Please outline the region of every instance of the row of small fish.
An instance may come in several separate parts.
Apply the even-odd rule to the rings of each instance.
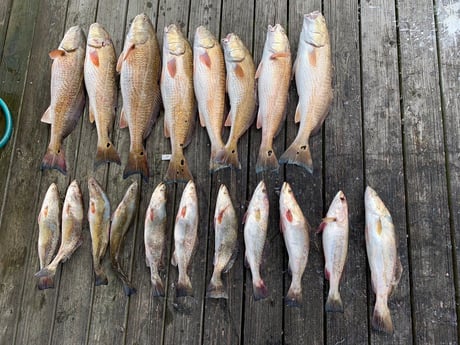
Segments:
[[[206,127],[211,143],[210,171],[214,171],[229,166],[240,168],[237,143],[254,121],[256,103],[255,80],[258,79],[259,110],[257,116],[257,128],[262,128],[262,140],[255,171],[276,170],[279,166],[272,144],[284,121],[291,70],[291,55],[289,41],[281,25],[269,26],[262,59],[256,71],[251,54],[237,35],[230,33],[222,40],[224,55],[218,40],[202,26],[196,29],[193,50],[181,31],[173,24],[165,28],[162,63],[156,34],[148,15],[142,14],[135,17],[126,38],[123,50],[117,63],[113,43],[109,35],[99,23],[90,25],[88,39],[85,47],[85,36],[81,28],[76,26],[69,29],[58,47],[49,54],[53,61],[51,73],[51,103],[41,120],[52,125],[50,143],[42,163],[42,169],[55,168],[65,174],[67,169],[62,142],[74,129],[85,105],[85,84],[89,101],[89,120],[96,123],[98,139],[95,167],[105,162],[121,163],[119,155],[110,139],[109,133],[114,119],[117,100],[116,71],[120,73],[120,82],[123,105],[120,117],[120,128],[128,127],[130,134],[130,150],[123,177],[139,172],[146,181],[150,175],[144,143],[158,116],[162,102],[165,110],[164,133],[171,141],[171,158],[165,179],[169,181],[186,181],[193,178],[182,150],[191,142],[195,120],[195,95],[201,125]],[[282,163],[298,164],[312,172],[312,164],[308,141],[310,134],[317,132],[323,123],[332,99],[331,78],[331,58],[329,38],[324,18],[318,11],[305,15],[294,69],[299,97],[295,120],[301,124],[297,137],[280,159]],[[226,89],[230,99],[230,111],[224,124],[224,106]],[[223,125],[232,127],[225,145],[222,136]]]

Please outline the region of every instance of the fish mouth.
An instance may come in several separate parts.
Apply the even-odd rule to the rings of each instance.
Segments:
[[[177,31],[177,26],[174,24],[170,24],[170,25],[164,28],[164,32],[167,33],[171,32],[172,31]]]
[[[232,38],[234,34],[232,33],[228,33],[226,37],[222,39],[222,42],[225,44],[229,43]]]
[[[317,17],[321,15],[321,12],[317,11],[315,11],[304,15],[304,18],[309,19],[307,20],[315,21]]]

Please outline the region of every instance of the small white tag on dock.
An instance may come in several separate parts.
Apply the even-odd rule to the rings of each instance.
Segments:
[[[171,160],[172,155],[170,154],[162,154],[162,161],[167,161]]]

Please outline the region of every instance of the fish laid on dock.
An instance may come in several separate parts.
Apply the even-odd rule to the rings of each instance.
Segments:
[[[81,191],[76,180],[74,180],[68,187],[62,211],[62,224],[61,243],[57,254],[52,262],[35,274],[36,277],[44,277],[49,280],[54,278],[59,263],[64,262],[70,258],[75,251],[82,243],[83,204]]]
[[[281,191],[279,204],[280,210],[280,224],[289,257],[288,267],[292,277],[292,281],[286,296],[286,304],[289,306],[300,306],[302,303],[302,277],[308,261],[309,247],[309,233],[310,227],[299,206],[290,185],[284,181]]]
[[[325,19],[320,12],[316,11],[309,14],[304,15],[303,27],[300,35],[298,52],[293,68],[295,75],[297,90],[299,97],[299,101],[295,115],[295,122],[300,124],[297,135],[293,142],[280,158],[280,163],[295,164],[301,166],[311,173],[313,173],[313,164],[310,150],[309,141],[310,136],[318,133],[327,115],[333,97],[331,84],[332,80],[332,71],[331,50],[328,31]]]
[[[193,48],[194,63],[193,64],[193,76],[194,88],[198,106],[199,117],[201,126],[206,127],[211,144],[210,171],[218,170],[220,166],[216,161],[216,155],[218,151],[224,147],[222,135],[224,120],[224,110],[226,82],[225,79],[225,64],[222,49],[219,42],[209,30],[202,26],[196,29]]]
[[[221,275],[229,271],[233,265],[238,253],[238,227],[237,216],[230,197],[228,189],[222,184],[220,187],[217,199],[214,218],[215,236],[215,251],[213,264],[214,270],[209,284],[207,290],[207,297],[212,298],[229,298],[224,286]]]
[[[164,285],[159,272],[162,267],[164,267],[164,253],[166,237],[166,225],[167,220],[166,207],[166,186],[164,183],[160,183],[155,189],[151,197],[149,205],[146,212],[144,226],[144,239],[146,258],[146,265],[150,267],[152,288],[152,295],[164,297],[165,293]]]
[[[88,35],[84,68],[84,79],[89,101],[89,118],[91,123],[96,122],[96,127],[98,136],[97,147],[97,151],[94,163],[94,169],[103,163],[110,162],[121,164],[119,155],[110,138],[109,133],[112,127],[115,116],[115,111],[117,100],[116,67],[116,58],[114,45],[109,35],[102,25],[94,23],[90,26]]]
[[[120,119],[120,128],[128,127],[130,134],[130,150],[127,163],[123,174],[124,178],[136,173],[140,173],[146,182],[149,177],[149,171],[146,151],[144,146],[144,142],[150,134],[153,125],[159,114],[161,103],[161,99],[159,83],[161,68],[161,61],[159,45],[154,28],[148,16],[144,14],[139,14],[133,20],[126,39],[123,51],[119,57],[116,69],[120,74],[120,84],[123,103]]]
[[[66,33],[58,48],[50,52],[49,55],[53,61],[51,69],[51,98],[50,105],[40,120],[45,123],[51,124],[51,133],[49,146],[41,164],[41,169],[56,169],[65,175],[67,171],[64,149],[62,146],[63,141],[74,129],[83,111],[85,103],[85,95],[83,77],[83,71],[85,55],[85,36],[82,29],[78,26],[73,26]]]
[[[110,232],[110,251],[112,267],[116,272],[123,284],[123,287],[126,297],[136,293],[136,289],[132,285],[126,274],[121,267],[120,258],[124,240],[126,234],[129,229],[134,218],[137,210],[139,188],[137,182],[133,182],[129,187],[122,200],[113,214]]]
[[[325,277],[329,282],[330,286],[325,308],[326,312],[344,312],[343,305],[339,290],[339,285],[340,281],[347,257],[349,224],[348,215],[348,206],[346,198],[343,192],[339,191],[334,198],[325,217],[319,227],[317,232],[322,232],[322,239],[325,262]]]
[[[252,274],[253,292],[255,301],[268,297],[268,291],[262,278],[260,272],[260,268],[262,260],[262,256],[265,244],[267,233],[269,210],[269,202],[266,187],[263,179],[258,185],[255,190],[252,197],[246,213],[244,217],[244,221],[245,263],[250,269]]]
[[[163,54],[163,64],[161,78],[161,92],[165,111],[164,130],[165,137],[170,138],[172,153],[165,179],[167,181],[177,181],[184,182],[193,179],[188,164],[184,155],[183,150],[191,141],[194,130],[195,120],[195,101],[193,85],[193,63],[192,50],[189,43],[180,30],[176,25],[172,24],[164,29]]]
[[[368,186],[365,192],[365,228],[366,248],[371,274],[371,278],[373,290],[376,295],[376,299],[372,322],[372,327],[376,330],[388,333],[393,333],[393,325],[391,315],[388,306],[388,298],[397,286],[401,277],[403,269],[397,251],[397,247],[395,230],[391,215],[381,199],[373,189]]]
[[[60,226],[60,198],[58,189],[55,183],[52,183],[48,189],[44,199],[42,205],[38,218],[39,231],[38,244],[38,253],[40,264],[40,269],[42,269],[48,265],[52,260],[57,249],[59,242],[61,229]],[[40,278],[37,285],[40,290],[51,288],[54,288],[54,281],[53,276],[45,276]]]
[[[195,184],[191,179],[187,184],[182,195],[176,219],[174,230],[174,251],[172,257],[171,264],[178,267],[179,274],[176,286],[176,297],[193,296],[193,291],[191,281],[187,271],[197,243],[198,235],[198,226],[199,216],[198,212],[199,208]]]
[[[226,67],[227,79],[226,84],[230,102],[230,111],[225,122],[225,126],[231,126],[230,133],[226,145],[216,155],[216,161],[225,166],[229,166],[240,169],[241,165],[239,161],[237,144],[240,137],[244,134],[254,121],[256,100],[255,91],[255,66],[251,54],[237,35],[231,32],[222,40]]]
[[[109,243],[110,225],[111,211],[110,202],[106,194],[98,182],[92,176],[88,181],[89,198],[88,219],[92,243],[92,250],[93,266],[95,274],[95,284],[96,286],[108,284],[108,279],[102,267],[102,261],[105,255]]]
[[[262,139],[256,165],[256,171],[257,173],[267,170],[278,170],[279,164],[273,148],[273,139],[280,131],[286,115],[286,108],[289,86],[291,78],[291,55],[289,41],[285,32],[280,23],[274,26],[268,25],[267,35],[261,61],[256,72],[256,79],[258,79],[258,88],[259,108],[257,118],[257,129],[262,128]]]

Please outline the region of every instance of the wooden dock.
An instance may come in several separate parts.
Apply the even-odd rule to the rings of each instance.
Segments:
[[[9,104],[14,120],[14,135],[6,147],[0,150],[0,344],[352,344],[458,344],[460,229],[460,0],[306,0],[186,0],[1,0],[0,5],[0,96]],[[109,31],[119,55],[132,18],[142,11],[150,15],[161,43],[164,26],[176,22],[191,41],[196,27],[204,25],[221,38],[231,31],[237,33],[251,50],[257,65],[261,57],[268,24],[281,23],[286,29],[295,56],[304,13],[319,9],[325,14],[331,36],[334,70],[334,100],[321,134],[311,140],[315,170],[313,176],[295,166],[284,166],[279,173],[255,174],[255,164],[262,133],[253,125],[238,144],[243,168],[239,171],[224,170],[212,175],[208,173],[210,146],[206,131],[197,124],[193,140],[185,152],[197,185],[200,211],[199,244],[190,268],[195,297],[177,302],[174,287],[178,270],[169,264],[173,224],[184,184],[168,185],[168,251],[163,277],[167,284],[167,298],[152,298],[149,272],[144,260],[143,219],[152,191],[165,175],[168,162],[162,160],[162,154],[170,153],[169,141],[163,137],[163,114],[146,143],[152,176],[149,183],[142,182],[139,211],[126,239],[122,262],[138,292],[127,299],[106,258],[109,286],[95,287],[91,256],[91,242],[87,221],[84,225],[84,243],[58,271],[55,290],[38,291],[34,274],[39,268],[37,249],[37,215],[49,183],[57,182],[62,197],[72,178],[80,180],[86,209],[88,201],[87,179],[93,175],[106,189],[114,210],[130,183],[139,176],[123,180],[122,173],[128,155],[129,133],[115,124],[112,137],[122,159],[122,166],[107,165],[93,172],[97,135],[85,112],[76,129],[65,141],[69,175],[39,169],[49,138],[49,127],[39,121],[50,102],[50,60],[47,53],[57,47],[66,29],[78,23],[86,31],[95,20]],[[219,184],[227,184],[241,220],[257,182],[265,178],[270,196],[270,219],[263,272],[270,297],[255,303],[252,294],[251,274],[243,265],[244,247],[241,225],[238,260],[225,278],[229,293],[229,300],[205,299],[206,287],[210,279],[214,246],[213,214]],[[404,275],[389,302],[395,328],[394,335],[383,335],[370,329],[374,302],[365,248],[363,195],[366,185],[372,186],[387,204],[396,226]],[[337,190],[342,189],[348,198],[350,221],[349,255],[340,289],[346,312],[332,315],[324,311],[328,283],[324,280],[321,237],[314,233]],[[278,201],[282,181],[289,181],[312,228],[309,260],[303,279],[303,307],[287,308],[283,300],[291,280],[287,270],[287,254],[279,228]],[[292,82],[285,124],[274,143],[278,157],[294,138],[297,130],[293,117],[298,97]],[[117,118],[122,104],[119,96]]]

